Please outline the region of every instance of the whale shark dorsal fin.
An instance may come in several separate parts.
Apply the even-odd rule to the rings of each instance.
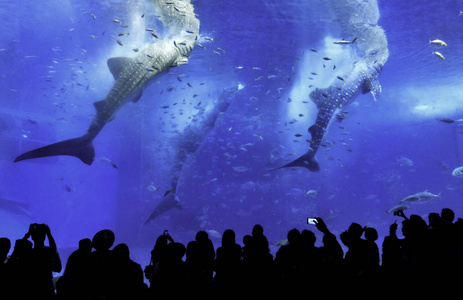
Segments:
[[[373,79],[369,79],[365,80],[362,93],[365,94],[369,92],[373,95],[374,100],[377,101],[380,99],[381,90],[381,86],[377,78],[371,78]]]
[[[107,63],[108,67],[114,78],[116,80],[119,78],[122,72],[129,64],[133,63],[133,59],[132,58],[124,57],[116,57],[108,59]]]

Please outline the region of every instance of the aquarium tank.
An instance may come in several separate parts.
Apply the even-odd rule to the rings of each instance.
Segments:
[[[49,224],[63,262],[83,238],[92,238],[99,230],[110,229],[115,233],[115,242],[129,245],[132,258],[143,266],[149,263],[150,252],[158,236],[167,230],[174,240],[187,244],[199,230],[206,230],[216,247],[220,246],[223,230],[234,229],[238,243],[260,223],[274,253],[291,228],[314,230],[319,246],[322,236],[306,218],[321,217],[337,237],[353,222],[377,229],[379,246],[392,223],[402,220],[393,213],[399,210],[427,218],[428,214],[450,208],[462,218],[463,178],[463,121],[461,72],[463,41],[463,1],[341,0],[273,0],[227,1],[186,0],[16,1],[1,1],[0,76],[0,177],[0,235],[14,240],[22,238],[32,222]]]

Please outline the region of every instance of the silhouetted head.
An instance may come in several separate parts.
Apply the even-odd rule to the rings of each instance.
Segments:
[[[295,229],[292,229],[288,232],[287,237],[289,244],[295,244],[299,243],[301,238],[301,234],[298,229],[294,228]]]
[[[428,219],[428,225],[434,227],[438,226],[441,218],[439,214],[434,212],[433,212],[429,214]]]
[[[34,223],[35,224],[31,224],[30,229],[30,234],[35,246],[40,246],[44,245],[44,243],[46,235],[46,226],[47,225]]]
[[[443,222],[448,223],[452,223],[455,217],[455,215],[454,211],[448,208],[443,208],[441,212],[441,217]]]
[[[364,230],[364,235],[366,240],[375,242],[378,238],[378,234],[376,229],[371,227],[366,227]]]
[[[224,231],[222,238],[222,246],[228,246],[236,244],[235,237],[235,233],[233,230],[229,229],[228,229]]]
[[[243,238],[243,244],[246,246],[252,245],[251,244],[253,240],[253,237],[250,235],[244,235]]]
[[[361,236],[363,232],[363,229],[361,225],[357,223],[353,223],[349,226],[348,231],[350,238],[356,239],[360,239]]]
[[[115,246],[112,251],[113,254],[115,259],[119,261],[123,261],[130,260],[130,253],[129,248],[126,244],[122,243]]]
[[[22,239],[18,239],[20,240],[16,240],[14,251],[19,258],[22,258],[28,255],[30,252],[32,248],[32,242],[28,240]]]
[[[177,242],[174,242],[169,244],[169,249],[171,252],[170,254],[171,258],[172,258],[176,260],[181,260],[184,255],[185,255],[186,251],[186,247],[181,243]]]
[[[314,246],[315,242],[316,242],[316,238],[315,234],[312,231],[305,229],[301,232],[301,239],[304,244],[310,246]]]
[[[204,242],[208,240],[209,239],[208,234],[206,231],[200,231],[196,233],[195,239],[196,241],[202,243],[200,242]]]
[[[105,251],[110,249],[113,244],[115,240],[115,236],[113,232],[110,230],[106,229],[98,232],[94,235],[92,242],[94,248],[98,251]]]
[[[79,250],[86,253],[90,253],[92,249],[93,245],[92,246],[92,241],[88,238],[84,238],[79,241]]]
[[[252,236],[261,235],[263,235],[264,230],[262,226],[259,224],[255,224],[257,225],[254,225],[252,232]]]

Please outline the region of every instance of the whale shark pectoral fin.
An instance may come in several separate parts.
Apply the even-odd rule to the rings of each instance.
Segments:
[[[365,80],[363,88],[362,93],[365,94],[369,92],[373,95],[374,100],[377,101],[380,99],[381,90],[381,86],[377,78],[373,78],[371,79]]]
[[[181,57],[178,57],[175,61],[171,66],[171,67],[175,67],[188,64],[188,58],[183,56],[179,56]]]
[[[139,94],[136,95],[132,100],[132,102],[137,103],[139,101],[143,94],[143,91],[140,91]]]
[[[133,63],[135,61],[131,58],[125,57],[115,57],[107,60],[107,65],[115,80],[117,80],[120,76],[122,72],[128,65]]]
[[[97,111],[97,113],[101,113],[101,109],[102,111],[104,104],[105,106],[105,100],[99,100],[101,101],[97,101],[93,103],[94,106]]]

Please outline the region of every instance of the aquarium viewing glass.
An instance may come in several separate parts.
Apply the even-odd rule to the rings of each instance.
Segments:
[[[321,235],[306,219],[321,216],[336,236],[354,222],[377,229],[380,243],[392,223],[399,218],[392,213],[399,208],[422,217],[446,207],[453,209],[457,217],[462,217],[463,178],[463,131],[461,63],[463,58],[462,1],[358,1],[328,0],[282,1],[273,0],[227,1],[70,0],[24,1],[1,1],[0,75],[0,170],[0,235],[16,241],[26,233],[30,223],[48,223],[64,259],[82,238],[91,237],[101,229],[112,229],[118,242],[128,244],[133,258],[143,265],[149,262],[149,253],[157,237],[166,229],[177,242],[188,243],[199,230],[206,230],[217,248],[224,229],[234,229],[239,243],[255,224],[261,224],[274,252],[291,228],[314,230],[321,244]]]

